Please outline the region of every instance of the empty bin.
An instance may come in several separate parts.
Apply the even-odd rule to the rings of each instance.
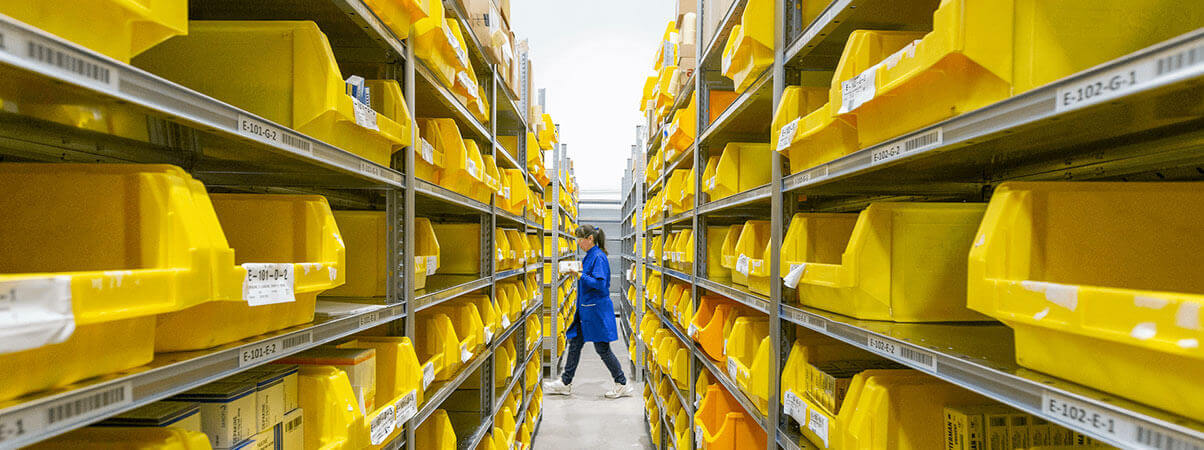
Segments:
[[[460,362],[467,362],[480,352],[485,347],[484,332],[484,327],[481,321],[481,316],[475,305],[469,302],[457,301],[437,305],[422,312],[429,314],[440,314],[447,315],[453,324],[456,334],[459,339],[458,346],[460,350]]]
[[[1202,236],[1200,230],[1204,183],[1125,183],[1002,183],[995,191],[969,255],[968,307],[1000,320],[1014,329],[1017,362],[1021,365],[1198,420],[1204,420],[1204,407],[1198,400],[1204,392],[1199,380],[1204,376],[1204,353],[1200,348],[1204,285],[1200,277]],[[1154,383],[1133,382],[1142,379],[1158,380]]]
[[[979,204],[941,203],[903,203],[879,202],[871,204],[860,213],[839,263],[806,262],[797,289],[802,304],[862,319],[908,322],[959,321],[985,320],[985,316],[966,309],[964,299],[966,274],[964,260],[985,208]],[[816,235],[816,239],[844,239],[839,226],[824,230],[833,237]]]
[[[174,351],[204,349],[312,321],[318,293],[343,284],[346,272],[344,243],[326,198],[313,195],[211,194],[212,204],[230,245],[234,248],[236,268],[224,272],[217,281],[224,297],[241,298],[246,302],[209,302],[185,310],[159,315],[156,328],[156,351]],[[292,279],[276,286],[264,284],[272,282],[263,273],[292,270]]]
[[[691,322],[689,330],[691,335],[700,345],[705,353],[714,360],[721,361],[726,361],[725,350],[726,335],[724,331],[724,325],[730,315],[736,313],[732,303],[715,295],[703,295],[700,300],[698,311]]]
[[[416,406],[423,402],[422,370],[414,346],[408,337],[370,336],[355,336],[353,340],[338,346],[344,348],[370,348],[375,350],[376,364],[376,394],[375,405],[379,408],[400,403],[409,395]]]
[[[312,21],[194,21],[189,23],[187,35],[173,38],[141,54],[133,60],[134,65],[267,119],[385,166],[389,166],[391,153],[407,145],[403,127],[393,119],[374,111],[370,116],[356,113],[355,99],[346,94],[345,82],[326,37]],[[228,70],[233,67],[238,68],[238,78],[232,78]],[[384,91],[376,95],[399,94],[399,91]],[[405,103],[399,99],[393,99],[394,104]]]
[[[770,180],[771,170],[768,144],[731,142],[726,145],[721,155],[709,159],[703,175],[703,192],[709,195],[709,201],[714,201],[767,184]]]
[[[769,286],[769,263],[768,250],[770,238],[770,221],[750,220],[745,225],[735,248],[736,261],[734,267],[733,282],[738,282],[738,278],[744,278],[751,291],[768,296]],[[737,273],[743,277],[736,276]]]
[[[438,274],[463,275],[477,275],[481,273],[481,229],[479,223],[436,223],[432,225],[436,242],[455,243],[455,245],[438,246]]]
[[[424,374],[424,390],[433,381],[440,381],[452,378],[458,370],[462,363],[460,349],[461,340],[457,335],[456,330],[451,318],[445,314],[427,314],[418,315],[415,325],[416,335],[415,343],[418,357],[423,366]]]
[[[43,293],[46,320],[23,335],[9,334],[1,345],[0,365],[5,366],[5,383],[0,384],[0,398],[6,399],[145,364],[153,359],[155,315],[180,310],[220,298],[215,281],[219,267],[225,273],[234,268],[233,250],[228,246],[204,186],[181,169],[166,165],[70,164],[0,164],[0,201],[7,218],[0,230],[7,247],[0,255],[0,280],[8,291]],[[223,299],[240,302],[241,295]]]
[[[187,34],[189,29],[187,0],[176,0],[135,2],[115,0],[84,2],[53,0],[14,0],[3,3],[3,14],[120,61],[128,63],[132,57],[174,36]]]
[[[769,343],[768,337],[769,331],[768,317],[760,316],[746,315],[735,319],[730,331],[726,336],[725,344],[726,362],[726,367],[728,374],[741,390],[745,392],[763,414],[767,411],[767,398],[755,396],[749,387],[752,378],[768,378],[769,374],[760,373],[755,375],[752,371],[754,360],[760,348],[768,349]]]
[[[815,158],[806,158],[807,146],[797,144],[806,133],[801,129],[804,125],[803,121],[805,117],[827,104],[831,76],[821,84],[817,79],[816,86],[792,86],[786,87],[782,94],[781,99],[775,111],[772,125],[771,144],[775,146],[775,150],[790,160],[790,173],[798,173],[814,165],[809,165]]]
[[[445,410],[438,409],[433,412],[429,418],[420,425],[415,431],[416,446],[423,449],[454,450],[457,448],[457,438],[448,414]]]

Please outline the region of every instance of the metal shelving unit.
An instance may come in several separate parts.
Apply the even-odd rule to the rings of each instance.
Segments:
[[[27,90],[50,89],[63,98],[86,98],[100,106],[145,117],[151,136],[143,141],[67,126],[5,110],[0,116],[0,158],[11,161],[175,164],[218,192],[308,193],[325,195],[334,209],[384,210],[389,222],[387,296],[362,299],[319,297],[314,322],[199,352],[157,354],[150,364],[118,374],[86,380],[63,389],[35,394],[0,404],[0,449],[28,445],[298,352],[386,324],[393,335],[415,337],[414,317],[422,310],[470,293],[492,293],[497,284],[525,277],[540,285],[542,263],[534,262],[519,269],[498,271],[490,257],[482,261],[479,275],[430,275],[424,290],[414,290],[413,269],[415,214],[440,222],[479,223],[481,255],[492,255],[495,227],[513,228],[544,238],[542,224],[414,177],[415,148],[400,150],[387,167],[218,100],[4,16],[0,14],[0,73]],[[545,190],[525,168],[528,92],[512,93],[470,29],[462,0],[442,0],[451,18],[458,20],[469,43],[466,50],[491,105],[489,120],[479,120],[415,56],[409,43],[399,38],[360,0],[268,0],[249,5],[232,2],[191,2],[190,19],[314,20],[329,38],[337,61],[395,80],[403,86],[407,109],[416,117],[452,117],[465,138],[477,141],[483,153],[494,155],[500,166],[521,170],[535,192]],[[449,380],[429,386],[416,416],[391,425],[405,428],[382,447],[417,449],[413,431],[469,378],[481,378],[481,421],[471,430],[457,430],[459,448],[473,448],[491,428],[500,397],[522,387],[525,365],[541,346],[526,347],[527,332],[526,319],[546,313],[538,296],[523,314]],[[493,388],[494,351],[507,339],[516,339],[528,351],[503,389]],[[499,150],[498,134],[522,136],[515,156]],[[24,50],[35,47],[54,51],[57,59],[47,60]],[[72,414],[48,414],[72,404]],[[530,404],[533,390],[524,390],[524,405]],[[419,143],[417,126],[412,126],[411,140]],[[526,69],[526,54],[517,55]],[[76,71],[85,65],[96,70]]]
[[[552,297],[556,296],[557,290],[566,280],[571,278],[567,275],[559,275],[559,264],[562,260],[577,259],[576,240],[575,236],[564,231],[566,225],[561,218],[562,213],[576,223],[577,217],[561,205],[561,195],[566,189],[568,179],[575,177],[571,163],[566,154],[565,144],[557,143],[553,150],[553,163],[552,184],[547,188],[552,191],[545,193],[551,196],[544,205],[553,225],[548,229],[552,248],[545,248],[544,263],[548,264],[554,280],[548,280],[544,286]],[[547,318],[550,329],[543,341],[544,350],[547,357],[543,359],[543,367],[548,376],[556,377],[562,369],[562,356],[557,341],[570,324],[561,323],[560,316],[561,307],[557,301],[551,301],[551,308],[547,313]],[[567,240],[572,249],[569,253],[561,254],[557,242],[562,238]],[[571,202],[576,206],[576,198],[569,198]],[[566,306],[569,296],[566,292]]]
[[[1010,328],[997,323],[949,324],[908,324],[859,320],[797,305],[781,283],[780,249],[787,224],[794,211],[851,212],[881,200],[987,201],[994,186],[1007,180],[1091,180],[1130,181],[1199,179],[1204,162],[1199,143],[1204,111],[1169,106],[1170,99],[1198,98],[1204,91],[1204,32],[1202,28],[987,106],[914,131],[792,175],[780,153],[772,152],[770,183],[711,202],[701,191],[701,173],[693,179],[696,194],[693,209],[647,224],[641,223],[646,202],[664,186],[672,170],[691,167],[676,155],[653,161],[664,124],[651,117],[639,127],[623,183],[623,279],[624,331],[635,340],[644,314],[652,313],[692,350],[691,381],[706,369],[769,432],[768,448],[798,449],[812,447],[779,407],[780,379],[770,380],[769,415],[759,415],[717,362],[710,360],[661,310],[643,307],[645,274],[650,270],[690,286],[695,303],[703,291],[739,302],[770,317],[772,374],[781,373],[796,326],[814,330],[1120,448],[1204,448],[1204,424],[1017,366]],[[711,88],[731,89],[731,82],[719,75],[719,53],[748,1],[738,0],[722,16],[710,40],[698,26],[697,69],[674,103],[673,110],[683,108],[693,95],[698,106],[698,137],[686,153],[697,168],[730,141],[769,142],[773,110],[786,86],[804,70],[833,71],[849,34],[856,29],[924,30],[932,27],[932,14],[940,1],[834,0],[810,23],[802,23],[796,3],[775,0],[775,62],[712,123],[708,123],[707,101]],[[752,218],[771,220],[770,296],[753,293],[727,279],[709,277],[705,268],[707,226],[739,223]],[[689,274],[666,268],[650,256],[651,237],[689,228],[694,234],[696,263]],[[1114,78],[1119,74],[1138,74],[1133,82],[1086,100],[1065,101],[1064,92]],[[1052,400],[1117,425],[1109,430],[1069,420],[1048,407]],[[638,373],[654,373],[638,367],[648,349],[639,341],[632,357]],[[645,170],[656,164],[667,169],[645,184]],[[698,2],[698,24],[705,24],[703,2]],[[697,448],[697,443],[678,443],[680,448]],[[667,442],[664,433],[652,439]],[[635,267],[634,280],[625,274]]]

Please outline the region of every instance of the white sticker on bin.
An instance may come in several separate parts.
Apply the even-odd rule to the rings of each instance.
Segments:
[[[63,342],[72,335],[75,327],[71,294],[71,276],[57,276],[55,277],[39,278],[0,282],[0,353],[15,352]]]
[[[511,326],[511,322],[508,316],[503,315],[501,321],[502,327],[503,329],[507,329]]]
[[[780,152],[790,147],[797,133],[800,118],[796,118],[780,129],[776,150]]]
[[[467,91],[471,93],[471,96],[475,98],[478,92],[478,88],[476,84],[466,72],[462,71],[457,74],[457,80],[460,84],[464,86]]]
[[[435,148],[424,138],[420,137],[421,144],[420,147],[420,156],[423,160],[429,164],[434,164],[434,154]]]
[[[460,351],[461,358],[461,362],[467,362],[472,359],[473,355],[473,351],[469,350],[467,344],[461,344]]]
[[[426,256],[426,275],[434,275],[439,268],[438,256]]]
[[[423,388],[426,389],[434,381],[435,377],[435,368],[433,362],[429,362],[423,366]]]
[[[243,286],[243,298],[251,306],[257,306],[270,304],[295,302],[294,287],[294,265],[289,263],[245,263],[241,266],[247,271]]]
[[[355,121],[359,126],[373,130],[380,131],[377,122],[377,113],[372,107],[352,97],[352,99]]]
[[[785,285],[790,288],[796,288],[805,272],[806,268],[806,263],[791,263],[789,267],[789,271],[783,279]]]
[[[698,330],[697,326],[693,323],[690,323],[688,329],[688,335],[692,337],[693,337],[697,334]]]
[[[379,445],[383,444],[385,439],[396,429],[396,423],[393,405],[388,405],[380,410],[379,413],[370,420],[370,438],[372,445]]]
[[[466,160],[466,169],[472,177],[480,179],[481,177],[476,161],[470,158]]]
[[[402,425],[416,415],[417,411],[416,390],[412,390],[393,405],[396,425]]]
[[[803,401],[793,390],[787,389],[784,394],[783,408],[785,414],[793,418],[801,424],[808,423],[807,412],[807,406]]]
[[[873,99],[876,94],[876,79],[878,71],[884,66],[888,69],[893,68],[904,57],[914,57],[917,40],[910,43],[898,51],[854,77],[841,82],[841,106],[837,112],[841,114],[850,112]]]
[[[829,443],[828,433],[829,427],[829,418],[815,409],[810,409],[808,413],[807,427],[822,441],[824,447],[828,447]]]
[[[727,371],[730,378],[734,382],[738,379],[739,369],[738,365],[734,359],[729,357],[727,361]]]
[[[747,255],[741,254],[738,258],[735,266],[735,270],[740,273],[747,276],[749,273],[749,263],[750,259]]]

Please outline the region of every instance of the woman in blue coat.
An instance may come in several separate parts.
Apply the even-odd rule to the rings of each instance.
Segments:
[[[586,341],[593,342],[595,350],[611,373],[615,383],[612,389],[604,394],[608,398],[618,398],[630,395],[634,389],[627,385],[620,363],[610,348],[610,342],[617,340],[615,313],[609,294],[610,272],[609,262],[604,247],[605,235],[602,230],[589,225],[581,225],[575,230],[578,246],[587,253],[583,259],[577,287],[578,297],[578,306],[572,323],[565,332],[569,342],[566,365],[560,380],[544,384],[544,392],[553,395],[570,395],[571,384],[578,365],[582,348]]]

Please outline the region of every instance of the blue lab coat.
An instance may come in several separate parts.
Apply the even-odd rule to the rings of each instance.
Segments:
[[[566,332],[566,338],[573,339],[580,333],[586,342],[608,342],[617,340],[617,334],[614,307],[609,295],[610,269],[607,255],[599,247],[595,246],[589,250],[582,262],[582,272],[577,284],[577,309],[572,324]]]

